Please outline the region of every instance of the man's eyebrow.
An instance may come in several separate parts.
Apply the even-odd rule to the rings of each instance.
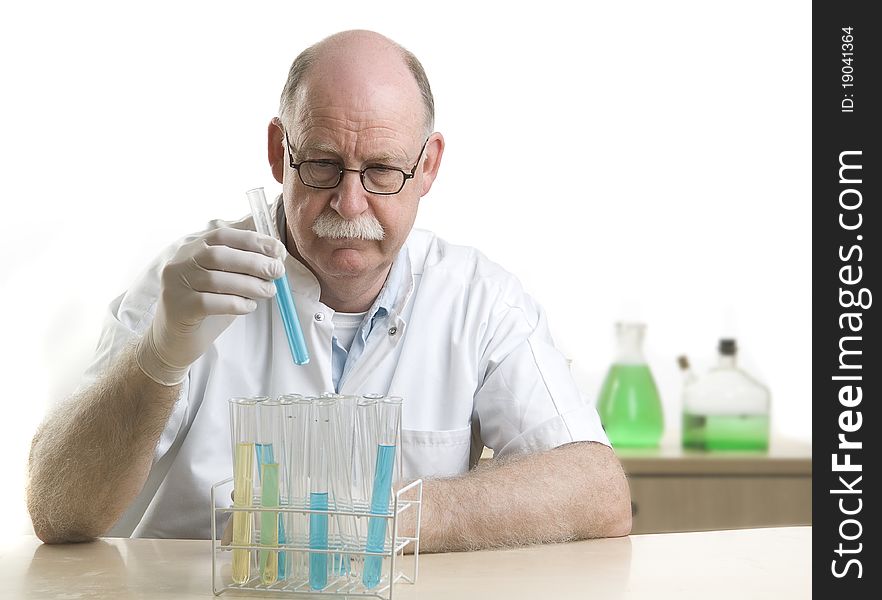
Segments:
[[[328,154],[336,156],[339,156],[339,150],[333,145],[320,142],[309,142],[297,149],[299,154],[308,153],[319,153]]]
[[[302,155],[313,153],[331,155],[336,157],[340,157],[340,153],[339,148],[331,144],[320,142],[309,142],[296,149],[297,154]],[[403,164],[407,161],[407,157],[400,154],[386,151],[371,155],[364,160],[365,163],[381,163],[391,165],[400,163]]]
[[[382,163],[390,165],[400,163],[402,164],[408,159],[404,156],[399,154],[395,154],[387,152],[383,152],[372,156],[365,162],[378,163]]]

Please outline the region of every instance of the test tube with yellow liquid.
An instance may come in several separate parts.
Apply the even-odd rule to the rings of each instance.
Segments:
[[[233,456],[234,485],[233,498],[233,507],[237,509],[248,509],[253,507],[257,405],[265,398],[252,398],[234,397],[229,401],[230,409],[231,441]],[[235,547],[252,545],[253,537],[253,513],[246,510],[233,511],[233,531],[232,542],[233,546],[232,577],[234,583],[242,584],[248,581],[251,575],[252,555],[251,550]]]

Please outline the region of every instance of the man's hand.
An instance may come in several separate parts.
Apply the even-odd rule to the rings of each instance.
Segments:
[[[284,265],[280,259],[285,255],[284,245],[277,240],[253,231],[222,228],[213,230],[182,246],[164,267],[161,276],[161,290],[154,320],[139,343],[136,355],[138,365],[145,374],[156,382],[167,386],[176,385],[183,380],[190,366],[232,322],[235,316],[249,313],[256,309],[256,300],[272,297],[276,291],[272,280],[284,275]]]
[[[628,535],[631,527],[630,493],[625,475],[612,449],[600,443],[576,442],[543,452],[492,460],[461,477],[424,480],[422,516],[420,528],[420,552],[457,551]],[[401,524],[401,534],[413,534],[413,519],[408,515]]]
[[[152,324],[134,348],[126,348],[98,380],[52,412],[34,436],[29,463],[28,505],[36,533],[43,542],[55,543],[88,540],[105,533],[116,522],[144,486],[151,467],[154,449],[181,391],[180,383],[191,365],[236,316],[256,310],[255,299],[271,297],[276,292],[272,280],[284,274],[284,247],[279,241],[252,231],[223,228],[211,231],[180,247],[163,269],[160,282],[160,295]]]

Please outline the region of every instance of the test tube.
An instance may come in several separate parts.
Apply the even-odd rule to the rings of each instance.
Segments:
[[[358,493],[356,487],[356,440],[355,433],[357,404],[362,399],[358,396],[343,396],[339,413],[341,437],[339,445],[340,449],[338,470],[340,474],[341,501],[345,504],[345,511],[356,511],[356,500]],[[344,544],[350,551],[357,551],[362,547],[358,527],[359,520],[356,516],[350,515],[343,518],[341,533]],[[352,555],[343,556],[345,572],[350,573],[353,559]]]
[[[329,475],[328,446],[327,442],[331,434],[331,422],[330,413],[332,406],[337,403],[335,398],[316,398],[313,405],[313,417],[309,434],[310,444],[310,499],[309,508],[313,511],[328,511],[329,507],[328,481]],[[309,515],[309,550],[328,550],[328,512],[316,512]],[[328,554],[323,552],[310,552],[309,565],[309,584],[312,589],[317,590],[325,588],[328,584]]]
[[[329,411],[330,423],[329,431],[324,443],[328,458],[329,476],[329,489],[334,515],[333,524],[335,528],[332,547],[342,551],[332,554],[331,573],[340,576],[348,576],[351,571],[350,551],[355,549],[356,529],[355,517],[339,513],[351,511],[353,507],[351,475],[352,467],[352,443],[355,408],[358,397],[327,393],[322,395],[322,399],[334,399]]]
[[[234,487],[233,508],[251,508],[254,490],[254,469],[256,422],[256,407],[261,398],[252,398],[234,397],[229,400],[230,409],[231,443],[233,455]],[[234,546],[252,546],[252,512],[236,511],[233,514],[233,537],[232,542]],[[241,585],[249,580],[251,569],[251,551],[246,549],[233,549],[232,580]]]
[[[376,463],[376,456],[378,428],[378,401],[384,397],[378,394],[366,394],[358,399],[356,407],[355,446],[354,453],[356,460],[353,482],[356,499],[362,506],[369,507]]]
[[[279,508],[281,497],[279,492],[287,486],[287,474],[284,468],[284,435],[285,423],[283,415],[282,405],[278,400],[267,399],[257,404],[258,422],[257,442],[255,446],[261,490],[261,508]],[[277,512],[260,512],[260,545],[274,550],[261,550],[258,555],[258,568],[263,584],[270,585],[287,577],[287,566],[285,554],[278,549],[286,543],[284,523]]]
[[[371,494],[376,463],[377,436],[378,402],[383,396],[379,394],[366,394],[358,399],[355,414],[356,423],[355,428],[353,485],[355,504],[359,513],[369,513],[370,509]],[[359,549],[363,551],[368,529],[368,518],[359,516],[356,523],[356,537]],[[364,558],[360,557],[356,566],[359,575],[364,573]]]
[[[341,396],[341,404],[339,413],[340,417],[340,428],[341,434],[340,443],[340,447],[349,472],[349,482],[352,486],[352,476],[354,455],[356,416],[357,405],[361,397],[349,395],[350,396]]]
[[[285,432],[286,436],[285,457],[287,476],[287,503],[289,508],[308,509],[310,445],[309,436],[313,399],[297,394],[284,395],[280,400],[282,404],[285,417]],[[308,520],[306,514],[290,510],[287,514],[286,524],[287,539],[295,548],[305,548],[308,542]],[[288,558],[289,578],[298,579],[307,578],[307,567],[306,554],[301,551],[290,552]]]
[[[296,310],[287,276],[285,273],[274,281],[277,290],[276,301],[279,309],[294,362],[299,365],[306,365],[309,361],[308,352]],[[272,223],[262,186],[248,191],[246,195],[249,201],[256,231],[262,234],[279,239],[279,235]]]
[[[393,480],[396,447],[398,444],[402,399],[398,397],[385,397],[378,402],[377,437],[376,458],[371,495],[371,514],[383,516],[371,517],[369,521],[366,548],[367,552],[383,552],[385,547],[387,519],[384,517],[389,514],[389,505]],[[383,556],[366,556],[362,581],[366,588],[371,589],[379,584],[381,577]]]

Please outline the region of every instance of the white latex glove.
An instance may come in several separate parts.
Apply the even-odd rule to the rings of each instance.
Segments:
[[[280,258],[285,256],[285,247],[280,241],[253,231],[228,228],[220,228],[208,232],[196,239],[181,246],[162,269],[160,294],[153,322],[139,342],[136,354],[138,365],[145,374],[158,383],[168,386],[177,385],[185,378],[190,366],[232,322],[236,316],[251,313],[257,306],[255,300],[273,297],[276,292],[273,280],[284,274],[284,265]]]

